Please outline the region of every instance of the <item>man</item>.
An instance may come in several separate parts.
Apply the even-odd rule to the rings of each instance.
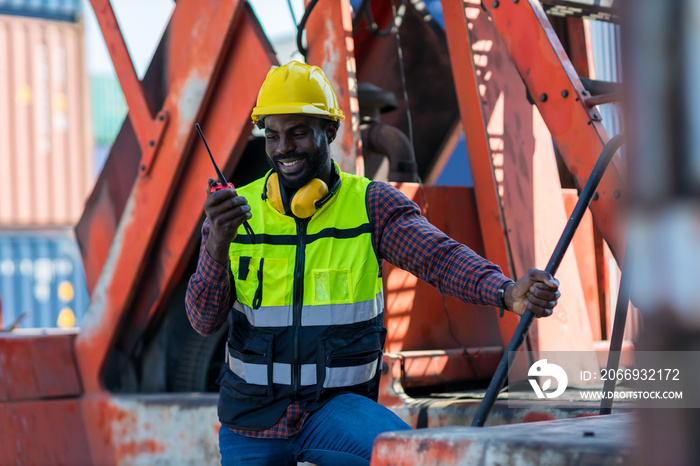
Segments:
[[[194,328],[203,335],[213,334],[231,314],[226,370],[220,378],[219,417],[222,423],[219,436],[222,464],[295,464],[298,460],[320,464],[368,465],[374,438],[382,432],[411,428],[390,411],[376,403],[384,338],[381,263],[384,259],[411,272],[447,294],[469,302],[503,307],[521,315],[527,308],[539,316],[550,315],[560,295],[557,281],[545,272],[533,269],[515,283],[503,275],[499,268],[453,240],[427,222],[416,205],[392,186],[341,172],[331,160],[329,150],[343,116],[332,87],[319,68],[293,62],[270,71],[261,87],[252,118],[265,132],[267,157],[272,169],[266,176],[240,189],[209,192],[214,180],[209,178],[198,268],[187,289],[187,313]],[[253,241],[240,226],[248,220],[256,236]]]

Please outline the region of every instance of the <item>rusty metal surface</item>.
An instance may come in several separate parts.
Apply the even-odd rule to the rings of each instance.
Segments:
[[[379,394],[379,403],[392,409],[398,413],[408,411],[417,404],[421,404],[421,400],[417,399],[406,393],[406,389],[414,393],[416,388],[423,389],[419,392],[424,394],[426,390],[435,393],[443,392],[448,387],[458,387],[485,381],[492,377],[503,353],[502,347],[476,347],[447,350],[417,351],[403,351],[395,353],[385,353],[383,357],[383,375],[380,381]],[[447,396],[443,405],[446,413],[451,410],[452,404]],[[436,400],[423,400],[425,404]],[[416,427],[416,422],[411,421],[410,424]],[[410,415],[403,418],[408,419],[413,417]]]
[[[92,293],[103,268],[119,222],[138,171],[138,166],[140,159],[140,150],[128,114],[101,172],[96,181],[92,191],[86,201],[82,215],[75,228],[76,237],[81,253],[88,292]],[[144,84],[154,81],[153,77],[154,73],[147,73]]]
[[[446,393],[431,398],[425,397],[413,398],[401,393],[397,398],[401,403],[389,404],[386,406],[413,428],[438,428],[460,426],[469,426],[474,418],[484,392],[475,391],[473,392]],[[486,423],[486,427],[568,419],[574,419],[598,416],[600,406],[599,402],[561,401],[555,404],[543,402],[539,400],[513,401],[509,403],[502,401],[496,402]],[[615,406],[614,413],[618,414],[630,412],[629,408],[625,409]]]
[[[275,58],[248,6],[234,2],[218,3],[178,2],[166,34],[168,41],[164,63],[167,83],[163,105],[170,117],[150,172],[140,171],[127,199],[98,283],[94,287],[93,298],[81,333],[76,342],[76,353],[86,388],[84,416],[91,445],[95,445],[91,459],[97,464],[119,462],[121,447],[113,442],[105,442],[103,424],[113,413],[104,406],[111,403],[109,395],[103,391],[103,376],[109,356],[115,347],[121,352],[131,349],[134,341],[141,336],[163,300],[181,277],[185,263],[196,248],[195,236],[201,222],[205,190],[201,188],[213,169],[202,144],[193,145],[193,123],[200,121],[220,167],[231,169],[245,146],[252,126],[249,117],[258,88]],[[104,226],[109,230],[111,214],[109,212]],[[123,327],[120,323],[127,320],[135,324]],[[93,227],[100,224],[97,217],[92,219]],[[193,36],[190,31],[207,31]],[[168,228],[161,229],[166,218]],[[157,244],[152,241],[159,235]]]
[[[442,466],[477,464],[486,466],[587,464],[612,465],[633,464],[632,428],[634,420],[631,416],[624,414],[607,416],[483,428],[459,427],[389,433],[381,435],[375,442],[371,464],[375,466],[388,465],[397,466],[401,465]]]
[[[43,335],[39,332],[21,335],[9,334],[0,334],[0,406],[9,402],[79,396],[82,392],[81,381],[75,364],[74,343],[77,331],[56,331],[52,334]]]
[[[561,155],[578,186],[583,186],[608,137],[595,108],[590,108],[585,104],[586,92],[538,2],[486,2],[484,5],[504,43],[513,62],[529,91]],[[616,156],[598,188],[599,198],[589,206],[597,225],[618,261],[621,262],[624,255],[624,235],[620,234],[621,212],[621,198],[625,197],[622,160]]]
[[[487,389],[482,380],[488,381],[495,371],[503,351],[501,347],[480,347],[441,351],[404,351],[396,353],[384,353],[383,372],[379,390],[379,402],[390,409],[413,428],[460,426],[471,425]],[[506,397],[497,400],[485,426],[491,426],[592,416],[598,415],[600,403],[594,400],[582,400],[575,388],[556,400],[543,401],[536,398],[529,385],[517,383],[509,387]],[[615,405],[615,413],[628,412],[629,407]],[[606,357],[605,350],[601,349],[599,360],[604,367]],[[629,363],[629,352],[625,358]]]
[[[84,456],[87,464],[142,465],[163,464],[216,464],[220,462],[218,447],[218,432],[220,424],[216,412],[217,395],[188,394],[116,396],[93,395],[86,396],[81,405],[83,412],[90,411],[98,419],[97,431],[90,436],[91,456]]]
[[[363,174],[361,163],[358,172],[356,163],[361,143],[359,133],[359,105],[357,97],[357,80],[352,31],[351,9],[349,0],[331,0],[322,2],[310,16],[306,26],[308,42],[307,63],[320,67],[334,87],[340,107],[345,115],[334,143],[333,158],[345,172]]]
[[[204,111],[200,123],[217,163],[225,173],[231,173],[238,164],[249,140],[250,131],[252,127],[249,116],[255,103],[257,92],[269,69],[276,61],[269,44],[255,22],[251,12],[246,7],[235,23],[233,36],[228,47],[223,53],[226,58],[220,71],[214,95]],[[168,224],[150,253],[150,259],[144,265],[145,269],[142,280],[137,284],[136,296],[129,309],[131,317],[140,323],[152,318],[157,311],[164,311],[165,302],[179,282],[188,278],[183,276],[185,268],[198,251],[200,233],[206,189],[201,189],[207,178],[215,174],[205,148],[198,138],[192,148],[185,165],[185,174],[179,181],[168,211]],[[144,329],[133,325],[120,334],[117,348],[132,349]],[[233,132],[232,127],[239,129]]]
[[[560,147],[561,143],[570,144],[575,151],[600,139],[597,134],[584,136],[571,127],[566,134],[557,133],[557,128],[573,109],[569,108],[546,108],[551,114],[542,113],[542,108],[531,105],[524,97],[528,91],[535,96],[538,103],[549,103],[555,96],[541,102],[528,81],[521,78],[522,70],[518,68],[518,60],[522,61],[522,50],[509,48],[512,41],[508,31],[498,30],[498,24],[472,3],[470,10],[473,37],[484,47],[479,52],[482,64],[481,76],[492,76],[485,84],[485,99],[490,117],[489,126],[492,147],[502,156],[497,173],[500,171],[503,206],[516,276],[520,276],[532,266],[544,268],[568,220],[552,140]],[[562,295],[552,319],[537,319],[530,333],[529,339],[532,350],[592,350],[594,337],[588,311],[597,299],[596,295],[587,295],[577,258],[580,253],[585,259],[595,254],[592,245],[577,254],[572,247],[564,257],[557,273]],[[543,59],[528,64],[528,69],[542,81],[563,72],[566,66],[558,62],[550,62]],[[553,34],[545,19],[528,30],[521,42],[535,41],[545,34]],[[588,175],[587,171],[583,176],[579,173],[577,180],[582,187]],[[591,369],[596,362],[590,357],[583,368]],[[598,157],[598,153],[589,153],[591,167]],[[543,47],[542,54],[550,53],[548,41]],[[568,100],[561,95],[556,95],[559,100]],[[568,59],[561,50],[562,60]],[[615,223],[615,238],[617,242],[617,227]],[[579,122],[586,129],[590,125]],[[577,167],[569,166],[570,170],[576,171]],[[584,107],[579,103],[578,111]],[[588,296],[594,301],[587,301]]]
[[[46,451],[26,453],[37,441],[5,419],[0,426],[9,430],[14,444],[0,443],[26,464],[48,462],[76,464],[149,464],[183,462],[206,464],[217,462],[215,396],[116,395],[105,390],[106,373],[121,376],[142,362],[128,359],[154,334],[167,311],[166,304],[196,251],[205,195],[204,180],[213,173],[206,151],[192,133],[195,120],[201,123],[218,164],[227,173],[236,172],[251,131],[249,117],[260,83],[276,58],[245,2],[178,1],[165,36],[144,82],[134,80],[132,63],[119,43],[121,35],[106,10],[100,13],[106,38],[116,40],[113,57],[132,110],[104,170],[112,170],[100,180],[78,231],[94,298],[82,333],[75,340],[75,354],[67,340],[55,345],[64,362],[55,367],[71,375],[61,393],[79,397],[77,415],[74,400],[66,398],[46,412],[39,393],[55,393],[54,386],[31,380],[28,361],[39,358],[28,349],[8,366],[17,376],[0,389],[5,399],[19,400],[18,388],[35,385],[26,402],[0,403],[6,419],[23,419],[43,437],[51,434],[38,424],[42,413],[76,428],[75,442],[67,446],[68,434],[62,432],[46,444]],[[562,129],[562,120],[586,107],[582,103],[554,110],[543,108],[544,122],[526,100],[519,74],[510,63],[508,54],[524,52],[513,49],[511,24],[498,22],[501,32],[491,26],[490,35],[504,34],[507,40],[498,47],[484,49],[486,12],[468,30],[465,17],[472,2],[444,2],[462,119],[473,142],[470,154],[481,167],[479,192],[464,188],[425,188],[428,218],[451,236],[493,259],[493,250],[513,276],[549,254],[566,214],[548,130],[569,151],[578,144],[587,149],[601,141],[596,121],[588,128]],[[381,400],[413,426],[430,427],[468,423],[476,412],[478,395],[446,394],[435,399],[413,398],[404,391],[489,378],[497,361],[503,340],[511,337],[515,317],[499,320],[496,311],[445,298],[411,275],[389,267],[385,268],[388,337]],[[453,76],[442,67],[426,65],[424,55],[444,66],[449,61],[439,35],[423,36],[426,24],[409,5],[402,27],[416,29],[405,50],[409,85],[425,88],[417,99],[419,108],[436,108],[439,114],[417,112],[423,120],[416,120],[418,140],[433,155],[442,143],[441,130],[451,134],[458,111],[450,84]],[[348,0],[322,2],[308,23],[310,62],[322,66],[336,86],[347,117],[340,156],[345,157],[344,170],[353,171],[358,141],[354,125],[354,42],[350,36]],[[542,350],[557,344],[591,346],[590,311],[586,309],[581,275],[591,264],[575,262],[579,251],[571,251],[572,262],[563,267],[570,302],[563,306],[566,323],[553,318],[537,337]],[[388,79],[395,88],[400,85],[400,75],[388,73],[396,48],[394,36],[358,41],[358,76]],[[497,404],[489,422],[510,423],[586,415],[598,408],[573,404],[544,405],[523,401],[519,410]],[[394,450],[391,461],[441,458],[450,464],[438,432],[433,444],[427,435],[417,444],[406,444],[406,457]],[[549,58],[556,46],[537,35],[548,28],[525,14],[528,37],[523,42]],[[527,85],[536,89],[544,71],[571,77],[567,65],[533,62],[540,67]],[[581,160],[569,154],[564,157],[577,179],[585,179],[586,157]],[[390,2],[371,2],[381,22],[391,14]],[[507,233],[512,246],[521,248],[510,265],[504,223],[520,231]],[[404,184],[399,188],[422,205],[417,185]],[[441,86],[427,86],[422,70],[434,79]],[[92,0],[98,8],[107,8],[106,0]],[[169,118],[154,124],[159,111]],[[464,445],[451,443],[450,455]],[[550,231],[535,232],[535,224]],[[0,357],[13,353],[0,349]]]
[[[485,198],[493,215],[485,216],[492,227],[482,236],[491,238],[494,246],[506,240],[513,268],[512,276],[518,278],[532,266],[544,268],[568,219],[562,195],[550,131],[537,110],[526,100],[527,91],[504,40],[478,1],[444,3],[451,13],[446,16],[448,34],[458,56],[468,53],[473,56],[474,71],[462,70],[465,77],[476,76],[474,85],[462,89],[462,97],[470,96],[470,101],[465,101],[466,117],[472,119],[471,127],[478,127],[482,115],[488,139],[471,138],[474,149],[470,151],[470,163],[481,163],[482,176],[474,176],[476,190],[495,178],[496,187],[488,189]],[[534,350],[591,349],[593,341],[581,279],[575,254],[570,251],[564,258],[557,274],[561,284],[562,296],[553,318],[537,320],[530,333],[530,341]],[[515,365],[511,373],[515,378],[524,376],[524,361]],[[503,232],[496,215],[501,207],[507,231]],[[470,27],[455,19],[461,7]],[[502,323],[502,335],[507,342],[511,335]],[[458,28],[466,35],[453,34],[451,28]],[[478,209],[482,210],[482,203],[477,195]],[[485,154],[475,160],[475,153]]]
[[[161,299],[180,277],[183,265],[197,246],[193,239],[200,224],[205,193],[201,185],[211,173],[210,163],[203,147],[191,147],[191,127],[196,120],[201,121],[220,166],[232,170],[238,156],[246,144],[251,127],[249,116],[257,90],[274,58],[272,51],[249,9],[232,3],[203,5],[198,2],[179,2],[147,80],[149,105],[168,107],[172,116],[150,172],[144,170],[138,175],[140,148],[128,119],[107,165],[114,170],[105,177],[93,204],[92,214],[83,225],[83,254],[98,256],[91,266],[93,295],[91,314],[76,342],[76,354],[86,390],[80,400],[80,427],[69,452],[60,447],[66,436],[55,436],[57,442],[44,442],[46,451],[16,457],[23,464],[41,464],[47,456],[55,463],[82,464],[141,464],[178,459],[204,464],[218,461],[216,438],[218,428],[213,399],[196,408],[191,402],[183,403],[181,412],[173,408],[179,402],[144,403],[119,400],[102,389],[104,364],[117,335],[128,343],[145,329],[138,325],[123,327],[118,323],[133,313],[147,318],[153,314]],[[31,367],[31,361],[42,361],[36,354],[19,352],[10,369],[22,377]],[[58,350],[54,352],[65,364],[55,366],[66,374],[77,374],[74,357]],[[163,232],[156,248],[152,249],[151,242],[170,205],[178,205],[168,217],[170,228]],[[26,406],[22,419],[39,418],[43,402]],[[19,431],[13,430],[10,438],[20,446],[30,445]],[[199,437],[190,435],[194,426],[210,426]],[[71,420],[62,409],[48,413],[54,418]],[[30,348],[42,348],[37,339],[31,339]],[[144,260],[147,249],[152,251],[154,261]],[[15,379],[18,386],[27,386],[32,381]],[[105,272],[101,287],[94,277]],[[55,372],[45,371],[51,379],[61,379]],[[214,89],[213,84],[218,78],[224,83]],[[154,266],[154,271],[144,267],[147,261]],[[142,272],[148,279],[136,282]],[[76,391],[62,390],[64,396]],[[192,31],[208,32],[193,35]],[[16,369],[23,364],[24,372]]]
[[[194,123],[199,116],[210,81],[220,59],[220,50],[227,38],[239,4],[208,5],[209,10],[200,10],[192,3],[183,2],[176,6],[170,24],[189,31],[201,29],[207,30],[207,34],[193,36],[188,48],[175,48],[172,43],[168,54],[184,60],[187,66],[180,68],[176,59],[168,62],[171,73],[170,91],[162,107],[172,115],[152,171],[138,176],[128,199],[104,268],[92,295],[92,300],[84,321],[83,330],[76,342],[77,355],[86,388],[91,391],[100,387],[99,375],[110,345],[143,271],[147,254],[166,214],[166,207],[176,187],[174,181],[178,179],[184,164],[185,156]],[[108,35],[119,33],[103,29],[107,42],[114,39]],[[117,62],[116,67],[128,65]],[[217,18],[213,23],[208,18]]]
[[[63,465],[86,466],[93,464],[90,459],[90,448],[82,419],[80,403],[77,399],[65,398],[36,401],[0,403],[0,453],[0,465]]]
[[[509,241],[506,231],[494,167],[487,129],[488,118],[482,105],[481,89],[477,75],[475,59],[472,55],[473,46],[467,24],[467,8],[463,0],[450,0],[443,3],[445,22],[454,79],[457,84],[456,88],[462,122],[465,132],[465,138],[478,208],[479,222],[485,249],[484,257],[501,266],[507,276],[518,278],[512,260]],[[504,345],[509,341],[519,321],[511,314],[504,317],[499,323],[501,339]]]
[[[386,405],[397,405],[403,403],[397,396],[404,388],[481,381],[487,381],[492,375],[503,351],[497,311],[484,306],[469,305],[450,297],[443,298],[436,289],[407,272],[385,263],[383,271],[385,290],[385,324],[388,330],[385,350],[396,355],[386,360],[388,372],[381,381],[380,402]],[[431,222],[454,239],[483,255],[483,245],[473,188],[424,186],[422,194],[418,183],[401,183],[394,185],[421,207]]]
[[[85,198],[92,184],[93,171],[89,140],[88,89],[85,71],[82,24],[0,15],[0,134],[0,225],[25,227],[71,225],[79,218]]]
[[[450,297],[445,297],[445,301],[436,289],[407,272],[385,263],[383,273],[385,288],[385,322],[388,332],[385,348],[390,352],[409,350],[426,350],[500,345],[497,311],[483,306],[469,305]],[[424,193],[428,208],[425,212],[432,223],[452,238],[468,246],[478,253],[483,253],[483,249],[473,190],[465,187],[432,187],[424,186]],[[395,184],[406,195],[424,209],[425,204],[418,184],[412,183]],[[450,325],[446,313],[450,315],[452,331],[457,340],[450,337]]]
[[[180,394],[166,395],[106,396],[93,394],[83,398],[0,403],[0,446],[2,453],[0,464],[37,465],[51,464],[90,465],[217,464],[221,461],[218,450],[218,434],[219,424],[216,412],[217,394]],[[83,418],[85,411],[94,412],[98,419],[91,436],[87,434]],[[41,438],[41,448],[36,442]]]

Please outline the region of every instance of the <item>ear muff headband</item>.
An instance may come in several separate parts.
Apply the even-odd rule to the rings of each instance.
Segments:
[[[291,213],[298,218],[310,218],[318,209],[315,204],[319,201],[328,193],[329,189],[325,182],[317,178],[312,180],[293,194],[290,200],[287,199],[286,191],[281,184],[277,173],[273,172],[268,178],[266,185],[266,191],[265,195],[270,204],[274,209],[283,214]]]

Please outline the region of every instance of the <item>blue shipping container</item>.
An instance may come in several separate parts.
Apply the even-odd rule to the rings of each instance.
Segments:
[[[40,18],[52,20],[73,22],[77,21],[81,13],[81,0],[0,0],[0,14],[24,16]]]
[[[0,231],[0,300],[2,304],[2,328],[6,328],[14,323],[22,313],[27,313],[18,328],[56,327],[59,314],[64,310],[64,314],[69,309],[75,317],[75,325],[79,326],[86,311],[89,301],[81,256],[72,229],[45,231]]]

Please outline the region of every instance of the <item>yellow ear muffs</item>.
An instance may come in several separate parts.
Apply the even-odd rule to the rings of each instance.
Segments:
[[[277,173],[272,173],[268,178],[266,184],[265,196],[274,209],[283,214],[287,214],[287,205],[286,192],[280,185]]]
[[[329,191],[327,184],[319,178],[315,178],[298,190],[296,192],[291,199],[291,212],[298,218],[310,218],[317,210],[316,203],[324,197]]]
[[[267,179],[265,196],[273,208],[282,214],[291,213],[298,218],[309,218],[315,213],[317,209],[315,204],[320,200],[328,193],[329,189],[325,182],[317,178],[312,180],[293,194],[290,200],[287,200],[286,190],[281,186],[277,173],[272,173]]]

